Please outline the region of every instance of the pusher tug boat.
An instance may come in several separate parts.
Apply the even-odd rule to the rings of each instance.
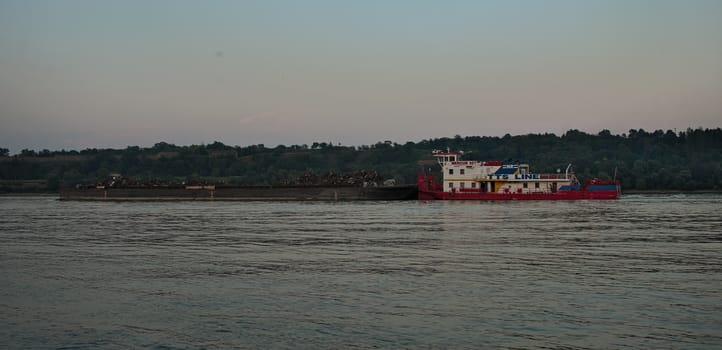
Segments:
[[[529,172],[529,165],[516,162],[488,161],[466,161],[461,159],[463,152],[448,151],[433,151],[433,155],[437,160],[442,170],[442,182],[437,184],[433,176],[424,172],[418,176],[418,195],[420,200],[576,200],[619,199],[621,192],[619,180],[588,179],[581,185],[571,170],[571,163],[564,173],[545,174]]]

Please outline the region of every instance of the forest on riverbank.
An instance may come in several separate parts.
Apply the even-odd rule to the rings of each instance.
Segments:
[[[578,178],[611,178],[616,174],[625,190],[722,190],[722,129],[705,129],[697,128],[679,132],[658,130],[650,132],[640,129],[617,135],[606,130],[593,134],[572,129],[559,136],[551,133],[496,137],[485,136],[445,137],[400,144],[390,141],[360,146],[335,145],[325,142],[315,142],[310,145],[282,145],[267,147],[263,145],[231,146],[219,142],[203,145],[180,146],[160,141],[152,147],[130,146],[123,149],[46,150],[25,150],[11,156],[7,148],[0,148],[0,192],[32,192],[55,191],[60,187],[103,180],[113,173],[141,180],[158,180],[218,182],[242,185],[273,185],[309,174],[339,173],[370,169],[400,183],[413,183],[421,167],[438,171],[431,157],[432,150],[463,150],[467,160],[511,160],[529,163],[533,172],[555,172],[571,163]]]

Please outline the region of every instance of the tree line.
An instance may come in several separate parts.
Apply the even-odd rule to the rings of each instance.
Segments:
[[[360,146],[346,146],[317,141],[309,145],[282,145],[267,147],[262,144],[245,146],[229,146],[217,141],[211,144],[183,146],[160,142],[151,147],[130,146],[124,149],[86,149],[78,151],[22,150],[19,154],[11,156],[6,148],[0,148],[0,188],[20,188],[6,185],[16,183],[45,183],[45,190],[56,190],[60,187],[102,180],[114,173],[138,179],[199,180],[241,185],[274,185],[309,173],[342,172],[372,170],[400,183],[415,183],[417,173],[423,168],[438,172],[438,166],[433,165],[431,151],[438,149],[463,150],[467,160],[511,160],[529,163],[533,172],[555,172],[571,162],[578,178],[619,178],[624,189],[649,190],[722,190],[722,128],[708,129],[697,128],[679,132],[658,130],[651,132],[640,129],[617,135],[605,129],[595,135],[572,129],[559,136],[551,133],[496,137],[484,136],[459,136],[437,138],[401,144],[389,141]]]

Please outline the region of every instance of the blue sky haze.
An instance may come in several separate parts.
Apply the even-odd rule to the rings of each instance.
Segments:
[[[232,145],[263,144],[308,144],[319,141],[356,145],[386,140],[401,142],[456,135],[494,135],[553,132],[558,134],[572,128],[594,133],[606,128],[618,134],[632,128],[663,129],[722,126],[722,1],[613,0],[605,1],[525,0],[481,1],[214,1],[0,0],[0,146],[21,149],[148,146],[160,141],[182,144],[207,143],[217,140]]]

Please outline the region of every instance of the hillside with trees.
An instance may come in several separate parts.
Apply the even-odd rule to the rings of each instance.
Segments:
[[[722,128],[710,129],[690,129],[680,132],[658,130],[651,132],[633,129],[621,136],[605,130],[595,135],[572,129],[560,136],[553,134],[533,134],[497,137],[477,136],[438,138],[400,144],[388,141],[362,146],[344,146],[318,141],[310,145],[281,145],[271,148],[262,145],[230,146],[217,142],[206,145],[181,146],[160,142],[149,148],[131,146],[124,149],[87,149],[78,151],[22,150],[18,155],[10,155],[7,148],[0,148],[0,191],[56,191],[59,187],[99,181],[114,173],[138,179],[204,181],[243,185],[277,184],[309,173],[346,172],[361,170],[373,170],[400,183],[414,183],[420,166],[438,171],[431,161],[431,150],[441,149],[464,150],[466,160],[513,160],[529,163],[535,172],[554,172],[572,163],[578,179],[593,177],[610,178],[616,174],[625,190],[722,190]]]

